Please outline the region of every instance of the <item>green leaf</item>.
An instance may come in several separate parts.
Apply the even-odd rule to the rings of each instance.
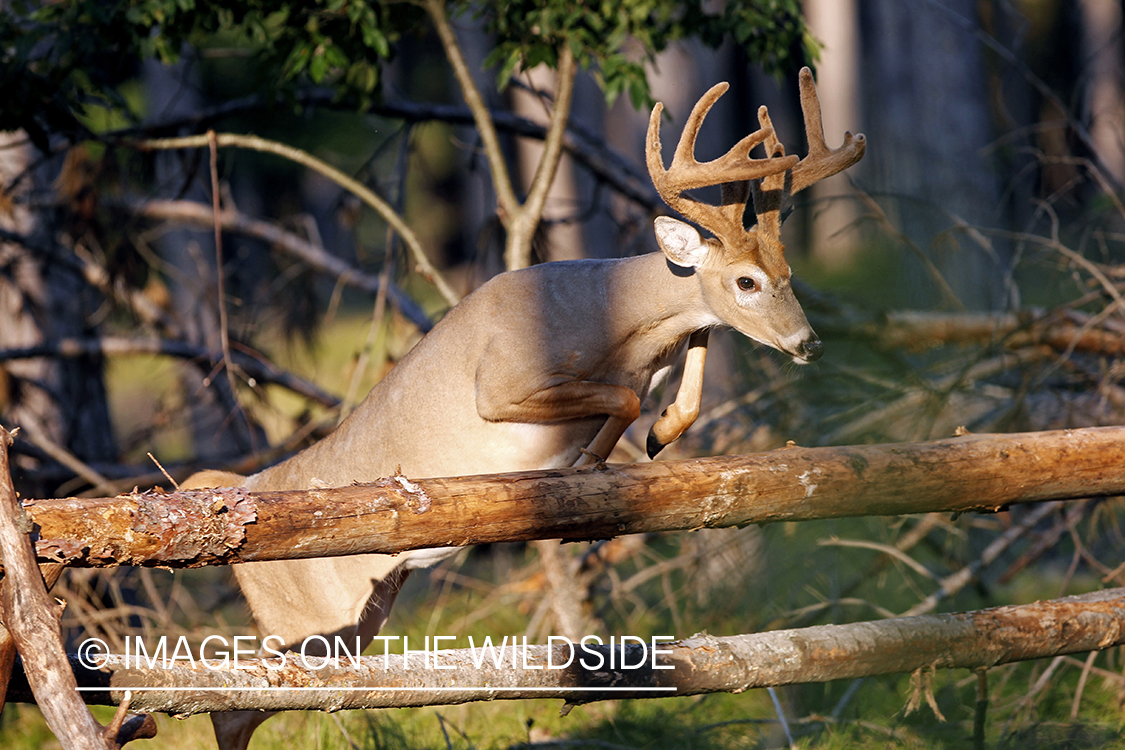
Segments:
[[[519,49],[514,49],[509,52],[498,74],[498,88],[503,91],[510,81],[516,69],[520,64],[522,59],[522,54]]]
[[[362,29],[362,34],[365,46],[375,51],[378,56],[385,58],[390,57],[390,46],[387,39],[378,28],[371,26],[364,26]]]
[[[329,41],[324,48],[324,57],[328,66],[332,68],[340,69],[348,66],[349,62],[348,58],[343,49]]]
[[[329,69],[329,64],[326,57],[323,53],[319,52],[313,54],[312,58],[309,63],[308,70],[310,76],[314,82],[319,83],[323,80]]]

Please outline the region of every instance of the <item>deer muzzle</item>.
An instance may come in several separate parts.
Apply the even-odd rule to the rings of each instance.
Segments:
[[[806,364],[817,360],[823,355],[824,349],[822,341],[813,334],[810,338],[800,343],[794,356],[794,361],[800,364]]]

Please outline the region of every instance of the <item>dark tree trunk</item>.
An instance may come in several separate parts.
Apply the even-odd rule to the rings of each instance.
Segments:
[[[19,348],[67,338],[84,338],[98,334],[91,318],[103,300],[66,259],[68,250],[56,244],[57,218],[27,206],[25,197],[46,192],[53,181],[52,166],[37,168],[18,183],[11,212],[0,212],[0,226],[20,240],[0,243],[0,348]],[[30,473],[48,460],[35,442],[51,441],[87,463],[113,461],[116,455],[100,356],[92,354],[70,359],[39,358],[0,363],[0,419],[9,427],[24,427],[18,447],[25,455],[18,455],[12,465],[21,491],[27,494],[52,493],[55,488],[38,484]],[[30,146],[5,146],[0,164],[0,185],[8,186],[29,167],[35,157]],[[18,143],[25,138],[22,133],[2,134],[5,143]]]
[[[860,0],[860,29],[865,42],[861,47],[860,73],[865,119],[863,127],[871,145],[864,161],[867,187],[878,199],[893,223],[932,260],[962,303],[970,309],[992,308],[1002,303],[1007,252],[998,247],[992,257],[962,231],[953,231],[957,216],[972,225],[997,226],[1000,214],[1002,184],[992,159],[985,150],[997,136],[990,108],[991,71],[982,45],[963,21],[979,27],[978,4],[975,0],[951,0],[941,3],[905,3],[900,0]],[[938,289],[911,259],[908,273],[916,281],[907,285],[912,298],[895,301],[913,307],[957,303],[939,297]],[[895,251],[909,258],[907,249],[899,245]]]

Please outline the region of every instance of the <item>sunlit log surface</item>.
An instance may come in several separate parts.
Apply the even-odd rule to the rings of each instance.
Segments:
[[[910,514],[937,511],[995,511],[1011,504],[1125,494],[1125,426],[997,435],[971,435],[932,442],[816,448],[791,447],[760,454],[454,478],[422,479],[393,476],[370,485],[251,494],[241,489],[129,494],[114,498],[25,500],[26,513],[36,528],[39,559],[79,566],[137,565],[187,567],[255,560],[302,558],[373,552],[393,554],[419,548],[558,538],[573,540],[601,539],[626,534],[849,516]]]

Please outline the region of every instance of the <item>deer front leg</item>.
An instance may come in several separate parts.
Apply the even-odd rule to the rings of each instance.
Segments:
[[[650,430],[646,444],[646,450],[649,457],[654,458],[664,447],[677,439],[692,425],[699,415],[702,395],[703,376],[708,342],[708,330],[694,332],[690,337],[682,379],[675,401],[666,409]]]

